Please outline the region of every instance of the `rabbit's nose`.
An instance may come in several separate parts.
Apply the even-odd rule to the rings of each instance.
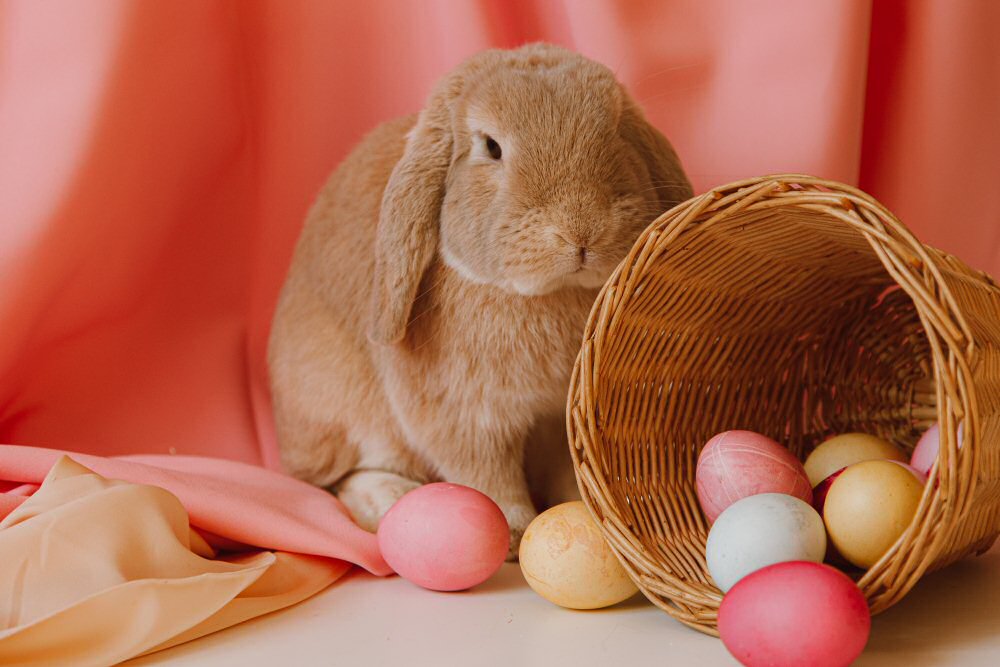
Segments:
[[[555,232],[555,236],[561,241],[569,246],[577,248],[580,253],[588,252],[592,241],[591,234],[585,231],[577,230],[564,230]]]
[[[566,232],[556,231],[555,236],[565,245],[567,250],[575,249],[580,265],[583,266],[591,256],[591,240],[589,234],[578,232]]]

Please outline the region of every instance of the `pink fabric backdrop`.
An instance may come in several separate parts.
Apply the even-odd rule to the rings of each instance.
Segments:
[[[138,452],[212,455],[275,464],[263,358],[271,311],[305,211],[321,181],[363,133],[384,119],[417,110],[435,78],[478,49],[543,39],[573,47],[613,68],[677,146],[697,189],[775,171],[801,171],[858,184],[886,202],[922,239],[959,255],[975,267],[1000,274],[1000,16],[1000,3],[989,0],[888,1],[841,0],[590,0],[480,1],[176,0],[169,2],[11,0],[0,4],[0,441],[109,455]]]

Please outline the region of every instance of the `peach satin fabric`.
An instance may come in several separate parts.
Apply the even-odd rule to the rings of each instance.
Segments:
[[[318,592],[341,576],[350,567],[348,563],[299,554],[256,552],[219,558],[205,540],[189,526],[188,517],[178,498],[162,488],[105,479],[64,456],[49,472],[40,489],[0,523],[0,643],[0,663],[25,666],[109,665],[146,652],[180,643],[295,603]]]
[[[122,459],[63,452],[43,448],[6,445],[0,449],[0,471],[10,487],[0,498],[0,664],[35,665],[104,665],[184,642],[306,599],[340,578],[354,562],[379,575],[392,572],[380,555],[374,536],[357,527],[334,495],[267,468],[226,460],[193,456],[135,455]]]

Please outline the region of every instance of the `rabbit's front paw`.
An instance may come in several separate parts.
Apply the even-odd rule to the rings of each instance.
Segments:
[[[335,494],[347,508],[356,522],[367,531],[376,532],[380,520],[396,501],[408,492],[420,486],[417,482],[389,472],[370,470],[361,470],[351,474],[338,484],[334,489]]]
[[[533,507],[522,505],[515,505],[503,508],[504,514],[508,521],[510,532],[510,540],[508,553],[506,558],[507,562],[516,562],[518,558],[518,552],[521,539],[530,522],[534,519],[537,514]]]

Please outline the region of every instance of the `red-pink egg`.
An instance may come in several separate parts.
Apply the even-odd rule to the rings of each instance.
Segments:
[[[838,476],[846,470],[846,467],[837,471],[829,476],[813,488],[813,499],[812,504],[815,510],[822,516],[825,504],[826,497],[831,486]]]
[[[867,643],[871,622],[868,607],[858,587],[843,573],[829,566],[806,561],[794,561],[775,564],[757,571],[740,580],[725,596],[718,612],[718,628],[725,647],[745,667],[847,667],[858,657]]]
[[[938,456],[940,445],[940,427],[938,423],[934,423],[921,436],[911,456],[910,465],[926,477],[928,476]],[[959,424],[957,432],[959,447],[962,445],[963,427]]]
[[[763,493],[780,493],[794,496],[810,504],[812,500],[812,489],[802,464],[789,450],[764,435],[748,431],[733,430],[720,433],[707,442],[699,457],[696,470],[696,490],[702,509],[711,523],[731,504],[746,497]]]
[[[844,467],[829,476],[813,488],[813,499],[812,504],[817,513],[822,517],[824,512],[826,497],[833,483],[837,478],[847,468]],[[837,550],[832,541],[828,539],[824,561],[833,565],[839,568],[850,567],[850,565]]]
[[[508,523],[500,509],[489,497],[469,487],[447,483],[435,483],[419,487],[400,498],[380,521],[377,536],[383,558],[399,575],[424,588],[441,591],[464,590],[483,582],[496,572],[505,560],[509,545]]]

